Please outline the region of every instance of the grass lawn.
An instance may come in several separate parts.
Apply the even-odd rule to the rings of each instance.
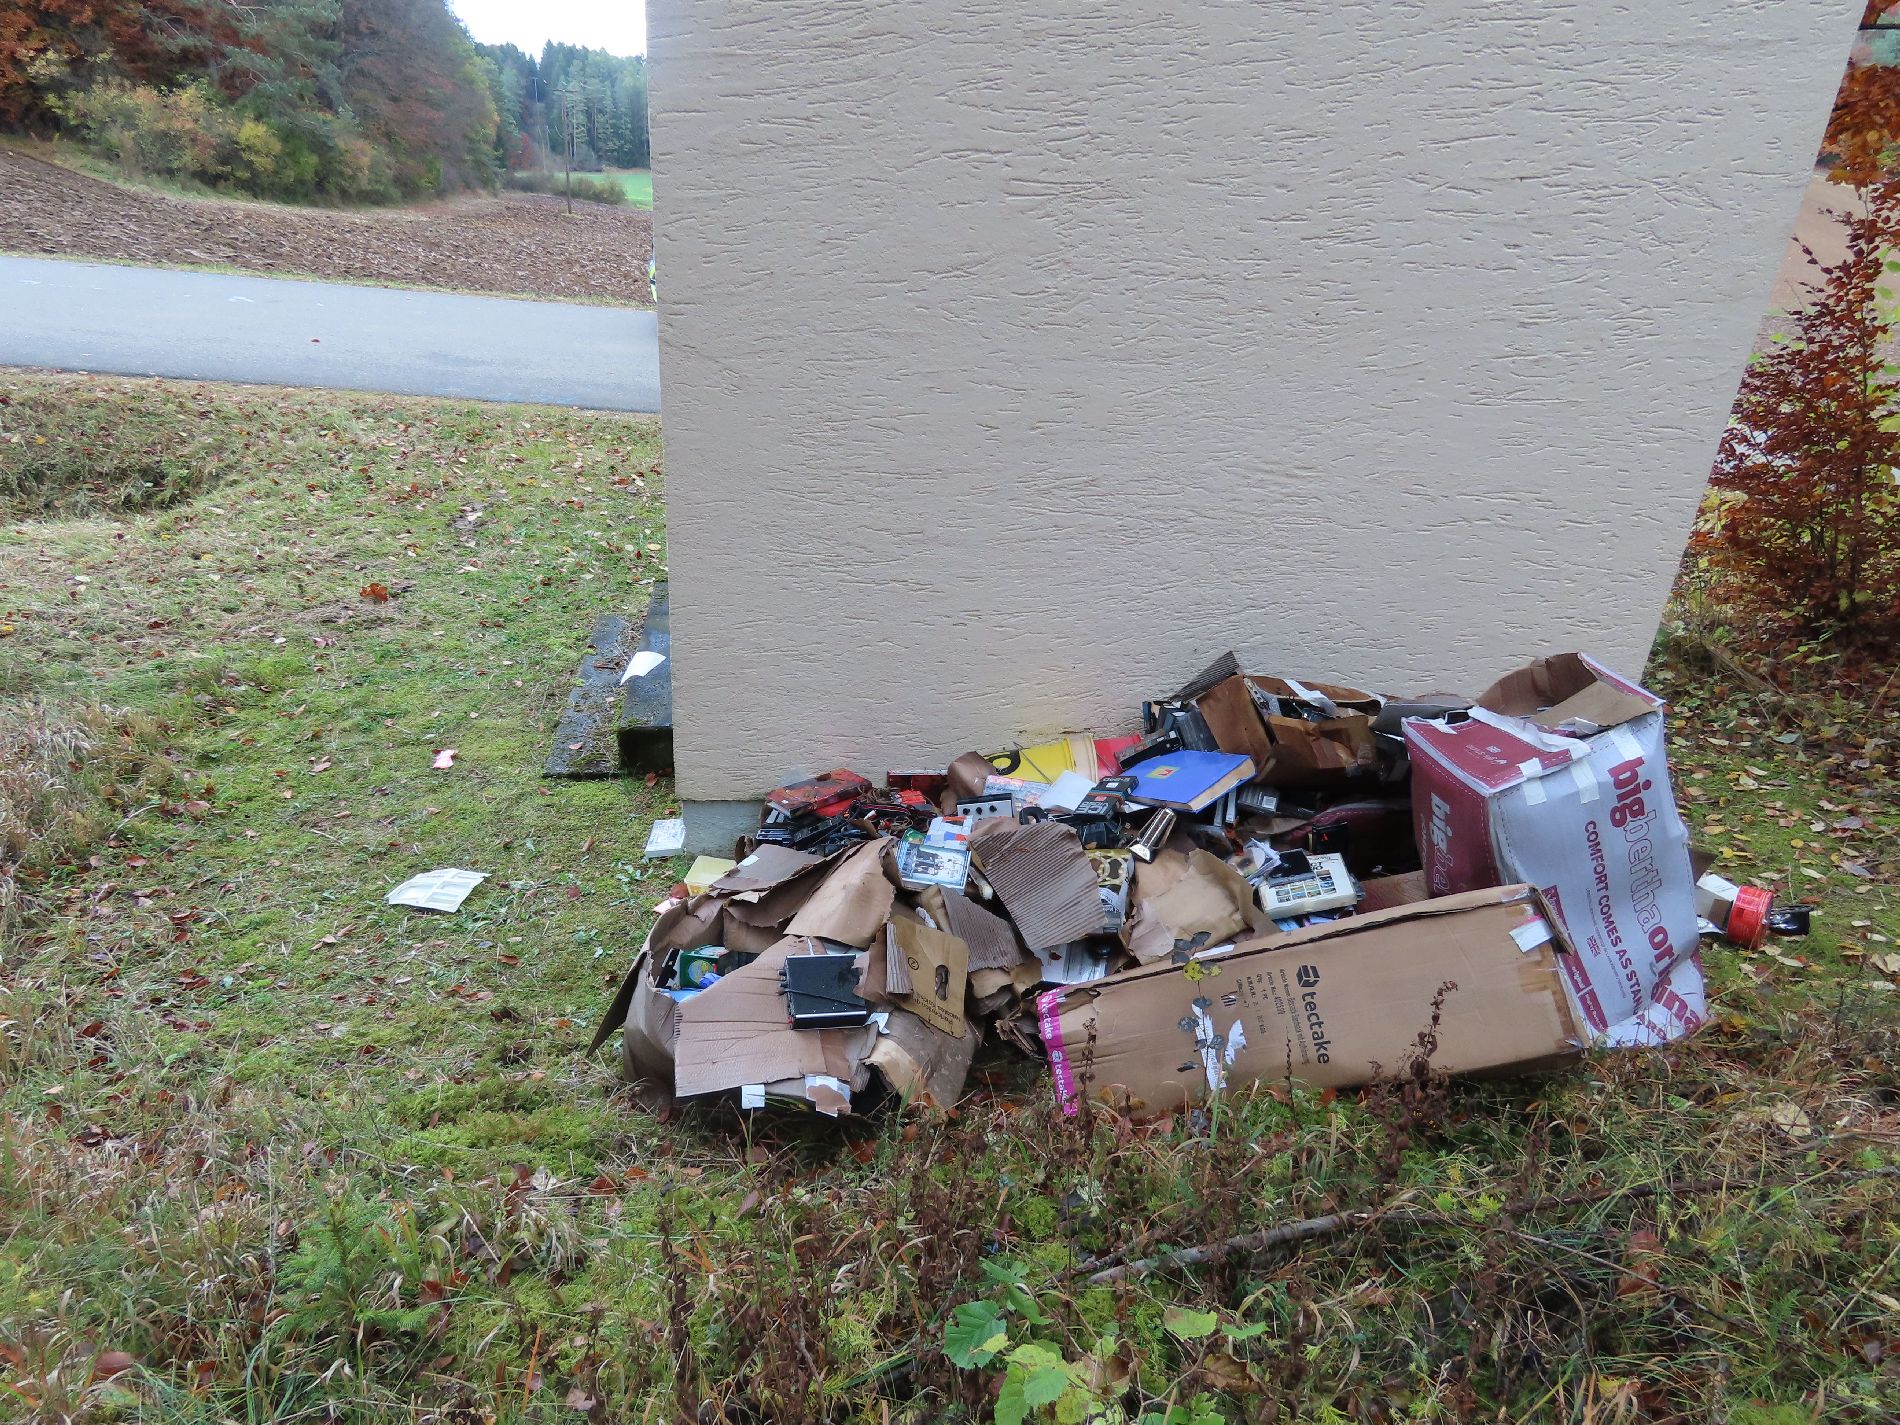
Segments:
[[[649,170],[610,170],[598,175],[608,181],[617,181],[624,187],[630,203],[636,207],[649,209],[653,207],[652,177]]]
[[[668,782],[544,783],[538,768],[592,615],[638,611],[665,560],[657,425],[634,417],[0,371],[0,1123],[0,1127],[0,1389],[19,1418],[195,1421],[844,1421],[1101,1418],[1206,1425],[1225,1420],[1878,1421],[1900,1407],[1897,1040],[1894,799],[1878,749],[1807,734],[1720,680],[1654,669],[1679,695],[1673,749],[1690,814],[1729,872],[1817,902],[1817,934],[1758,954],[1711,953],[1717,1021],[1693,1042],[1651,1055],[1605,1056],[1543,1081],[1445,1086],[1426,1079],[1338,1097],[1283,1083],[1153,1125],[1058,1116],[1038,1067],[1001,1046],[986,1052],[956,1113],[837,1124],[696,1108],[651,1115],[580,1049],[681,863],[641,863],[648,824],[673,806]],[[454,918],[387,908],[387,888],[438,865],[491,873]],[[1091,1283],[1115,1261],[1311,1221],[1279,1245]]]

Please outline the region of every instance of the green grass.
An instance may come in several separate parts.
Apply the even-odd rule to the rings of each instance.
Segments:
[[[1061,1120],[1035,1065],[992,1046],[957,1113],[838,1124],[697,1109],[655,1118],[580,1049],[680,864],[640,862],[648,824],[673,808],[670,783],[544,783],[545,742],[594,613],[638,610],[665,559],[657,426],[634,417],[0,372],[0,867],[12,871],[0,922],[0,1392],[26,1417],[173,1420],[962,1420],[985,1414],[996,1389],[1161,1420],[1870,1420],[1891,1411],[1900,1114],[1894,989],[1872,962],[1900,939],[1892,879],[1894,803],[1874,749],[1800,736],[1740,692],[1661,667],[1680,697],[1672,744],[1690,814],[1736,876],[1815,897],[1818,935],[1768,954],[1711,953],[1717,1022],[1665,1054],[1602,1057],[1543,1081],[1321,1096],[1283,1083],[1156,1125]],[[1303,1218],[1395,1205],[1396,1217],[1289,1248],[1111,1285],[1086,1285],[1083,1258],[1196,1244]],[[382,894],[413,871],[448,864],[491,873],[454,918],[387,908]],[[957,1305],[999,1319],[1016,1358],[940,1349]]]
[[[610,170],[600,175],[604,180],[619,182],[626,192],[631,206],[650,210],[653,206],[652,176],[649,170]]]

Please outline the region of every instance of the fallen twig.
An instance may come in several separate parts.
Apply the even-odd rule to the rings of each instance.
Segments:
[[[1214,1243],[1181,1248],[1131,1261],[1110,1265],[1112,1258],[1103,1258],[1079,1268],[1078,1272],[1096,1268],[1085,1278],[1087,1285],[1104,1285],[1179,1267],[1196,1266],[1229,1254],[1252,1255],[1282,1246],[1373,1226],[1408,1227],[1481,1227],[1485,1224],[1466,1217],[1427,1211],[1397,1211],[1404,1197],[1385,1207],[1335,1213],[1236,1236]],[[1799,1186],[1828,1179],[1845,1183],[1900,1175],[1900,1169],[1882,1168],[1840,1174],[1824,1173],[1778,1178],[1763,1177],[1741,1185],[1726,1178],[1602,1188],[1596,1191],[1541,1198],[1505,1206],[1500,1215],[1512,1218],[1613,1200],[1639,1200],[1661,1195],[1696,1196],[1745,1187],[1754,1189]]]
[[[1170,1267],[1196,1265],[1229,1253],[1252,1254],[1290,1243],[1308,1240],[1363,1226],[1382,1217],[1378,1211],[1355,1211],[1308,1219],[1253,1233],[1232,1237],[1218,1243],[1180,1249],[1096,1271],[1086,1279],[1088,1285],[1107,1284]],[[1405,1214],[1384,1220],[1402,1221],[1419,1217],[1424,1214]]]

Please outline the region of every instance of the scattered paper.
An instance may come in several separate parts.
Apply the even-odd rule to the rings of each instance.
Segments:
[[[432,763],[434,769],[443,770],[451,768],[459,749],[451,748],[444,748],[437,752]]]
[[[456,868],[443,868],[422,873],[410,878],[388,893],[386,903],[448,913],[457,911],[475,887],[487,878],[489,874]]]
[[[666,660],[666,655],[650,650],[641,650],[633,655],[619,681],[623,685],[632,678],[645,676],[661,666]]]
[[[684,852],[685,824],[681,817],[656,821],[651,828],[643,855],[648,859],[674,856]]]
[[[1088,778],[1074,771],[1063,771],[1040,798],[1040,805],[1047,810],[1074,811],[1081,801],[1093,788],[1094,783]]]

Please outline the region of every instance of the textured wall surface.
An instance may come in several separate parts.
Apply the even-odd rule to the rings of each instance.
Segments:
[[[793,774],[848,764],[871,774],[1066,729],[1127,727],[1142,692],[1165,692],[1231,646],[1249,667],[1404,691],[1476,688],[1533,654],[1582,646],[1634,670],[1644,657],[1853,37],[1859,0],[1271,2],[1026,7],[1009,0],[649,0],[663,296],[661,338],[681,795],[699,801],[750,797]]]

